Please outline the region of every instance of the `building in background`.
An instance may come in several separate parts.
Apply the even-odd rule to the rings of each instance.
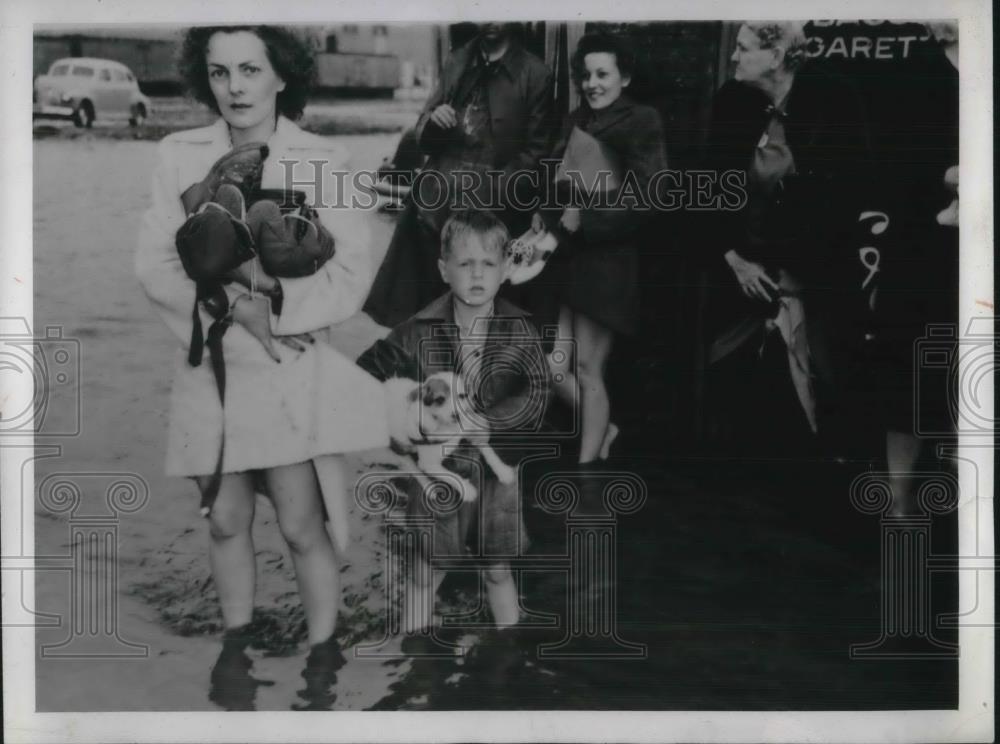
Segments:
[[[323,27],[323,52],[356,55],[392,55],[399,61],[399,87],[404,89],[419,88],[429,89],[433,87],[439,67],[440,26],[429,24],[336,24]]]

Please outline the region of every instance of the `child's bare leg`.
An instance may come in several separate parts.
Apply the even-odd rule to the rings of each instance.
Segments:
[[[209,518],[210,547],[209,554],[212,575],[219,598],[225,627],[229,630],[249,623],[252,618],[255,578],[255,558],[251,532],[255,509],[254,492],[249,474],[235,473],[223,476],[218,494]],[[199,488],[204,489],[210,480],[207,476],[197,479]]]
[[[517,591],[511,570],[507,563],[500,563],[490,566],[484,573],[488,599],[495,623],[499,629],[516,625],[519,619],[519,612]]]
[[[425,630],[432,626],[434,602],[437,591],[445,575],[444,571],[432,570],[426,558],[417,556],[404,588],[402,630],[404,634],[417,633]]]

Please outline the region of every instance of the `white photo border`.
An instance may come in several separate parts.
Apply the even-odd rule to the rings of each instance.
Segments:
[[[993,438],[959,436],[960,457],[976,465],[960,469],[960,492],[977,494],[959,507],[959,609],[968,613],[959,630],[959,708],[947,711],[747,712],[743,711],[581,712],[480,712],[35,713],[34,629],[3,629],[4,733],[7,742],[220,741],[645,741],[787,742],[798,741],[992,741],[994,717],[994,569],[993,534]],[[841,0],[814,2],[807,0],[646,2],[556,1],[509,0],[502,5],[421,0],[400,4],[389,0],[345,1],[218,0],[210,5],[194,0],[131,3],[125,0],[8,0],[0,11],[0,164],[0,316],[32,318],[32,132],[26,104],[31,94],[33,24],[135,24],[269,21],[293,24],[321,21],[416,22],[494,19],[498,16],[537,20],[738,20],[745,17],[786,19],[844,18],[959,19],[961,81],[960,328],[966,329],[972,319],[993,317],[993,117],[992,6],[984,0]],[[3,555],[12,544],[33,546],[31,466],[26,464],[27,486],[21,486],[21,452],[5,446],[0,436]],[[31,400],[30,379],[1,392],[15,402]],[[10,591],[4,574],[4,609],[19,596]],[[34,597],[30,581],[23,588],[29,603]]]

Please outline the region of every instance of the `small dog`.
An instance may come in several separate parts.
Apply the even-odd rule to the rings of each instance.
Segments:
[[[384,384],[389,431],[394,451],[415,455],[418,468],[424,475],[432,478],[443,472],[451,472],[458,476],[462,484],[463,500],[472,501],[478,497],[478,490],[466,477],[445,465],[446,451],[452,451],[465,440],[477,448],[501,483],[510,484],[517,478],[515,470],[503,462],[488,442],[473,443],[467,435],[470,430],[462,427],[462,409],[467,400],[462,378],[450,372],[440,372],[429,376],[422,384],[407,378],[389,378]],[[426,477],[416,476],[425,490],[430,484]],[[485,433],[481,425],[476,426],[477,433]]]

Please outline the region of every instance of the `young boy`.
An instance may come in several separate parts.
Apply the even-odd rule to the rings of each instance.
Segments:
[[[516,466],[518,457],[503,443],[540,429],[549,393],[549,373],[539,336],[524,312],[496,296],[510,268],[505,251],[510,238],[504,225],[491,213],[468,210],[455,213],[443,226],[438,269],[451,290],[394,329],[360,356],[358,364],[380,380],[402,375],[422,380],[434,373],[448,371],[464,377],[468,398],[480,420],[488,422],[488,431],[468,431],[472,440],[490,439],[502,460]],[[433,555],[420,554],[408,577],[404,597],[403,633],[416,633],[431,627],[433,600],[445,572],[433,569],[433,557],[465,555],[466,527],[474,522],[480,524],[479,554],[495,558],[485,571],[488,600],[497,628],[511,627],[519,621],[518,595],[507,558],[519,554],[527,546],[518,481],[504,486],[481,461],[477,471],[484,474],[478,499],[449,511],[429,509],[421,493],[411,493],[408,513],[433,518]]]

